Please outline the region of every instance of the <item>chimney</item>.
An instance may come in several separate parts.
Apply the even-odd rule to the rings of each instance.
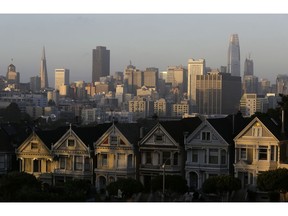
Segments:
[[[281,127],[281,133],[284,134],[285,133],[284,124],[284,109],[282,109],[282,113],[281,124],[282,122]]]

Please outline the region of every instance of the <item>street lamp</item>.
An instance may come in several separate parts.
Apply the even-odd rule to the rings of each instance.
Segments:
[[[162,197],[164,201],[165,193],[165,166],[167,161],[171,159],[172,158],[167,158],[163,164],[162,163],[163,173],[163,181],[162,196]]]

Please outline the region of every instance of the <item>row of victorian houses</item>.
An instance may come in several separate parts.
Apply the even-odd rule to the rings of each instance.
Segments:
[[[2,126],[0,130],[0,175],[12,170],[15,163],[17,170],[33,174],[43,182],[52,185],[56,185],[74,179],[85,179],[94,184],[97,190],[105,189],[108,184],[120,178],[132,178],[140,180],[147,189],[153,177],[163,174],[163,164],[165,168],[165,175],[180,175],[187,180],[188,186],[192,189],[201,189],[203,182],[209,177],[219,175],[233,175],[241,180],[243,186],[256,186],[257,175],[264,171],[279,168],[288,167],[288,140],[281,124],[267,117],[244,118],[240,115],[230,115],[223,118],[204,118],[200,117],[186,118],[181,120],[167,121],[146,120],[141,123],[106,123],[91,127],[84,127],[70,126],[59,128],[55,130],[29,130],[18,145],[14,144],[8,129]]]

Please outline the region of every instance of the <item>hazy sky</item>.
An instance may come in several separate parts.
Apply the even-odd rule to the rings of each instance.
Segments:
[[[181,65],[187,66],[188,58],[198,59],[203,57],[206,61],[206,65],[212,68],[218,68],[222,65],[227,65],[227,58],[229,38],[231,34],[237,33],[239,37],[241,58],[241,72],[243,76],[244,60],[250,55],[254,63],[254,74],[260,78],[267,78],[274,84],[277,74],[288,74],[288,14],[281,14],[181,14],[56,14],[0,14],[0,75],[6,75],[8,64],[13,63],[20,74],[20,82],[28,82],[30,77],[39,75],[41,57],[43,46],[45,46],[49,83],[54,88],[54,69],[59,68],[70,68],[70,81],[83,80],[90,83],[92,75],[92,50],[99,46],[106,46],[110,51],[110,61],[111,75],[116,71],[123,71],[130,61],[142,71],[147,67],[157,67],[161,71],[166,70],[168,66]]]

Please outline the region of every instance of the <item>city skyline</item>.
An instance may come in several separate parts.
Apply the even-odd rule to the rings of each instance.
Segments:
[[[0,56],[0,74],[5,75],[10,64],[14,64],[20,74],[20,82],[29,82],[30,77],[40,75],[40,65],[43,46],[45,47],[47,69],[50,87],[53,87],[54,76],[53,72],[57,68],[70,68],[70,81],[84,80],[86,82],[91,82],[92,66],[92,50],[99,46],[106,46],[110,51],[110,76],[117,71],[124,71],[131,61],[137,69],[144,70],[149,67],[155,67],[162,71],[167,71],[168,67],[182,65],[188,67],[188,58],[205,59],[207,67],[216,68],[227,65],[227,53],[230,35],[238,33],[241,53],[240,60],[241,76],[243,76],[245,58],[251,57],[254,63],[254,75],[260,78],[268,78],[273,85],[278,74],[286,74],[288,64],[286,60],[288,55],[288,32],[284,27],[288,19],[288,14],[73,14],[51,15],[29,14],[1,14],[0,28],[10,34],[2,34],[0,42],[2,49]]]

